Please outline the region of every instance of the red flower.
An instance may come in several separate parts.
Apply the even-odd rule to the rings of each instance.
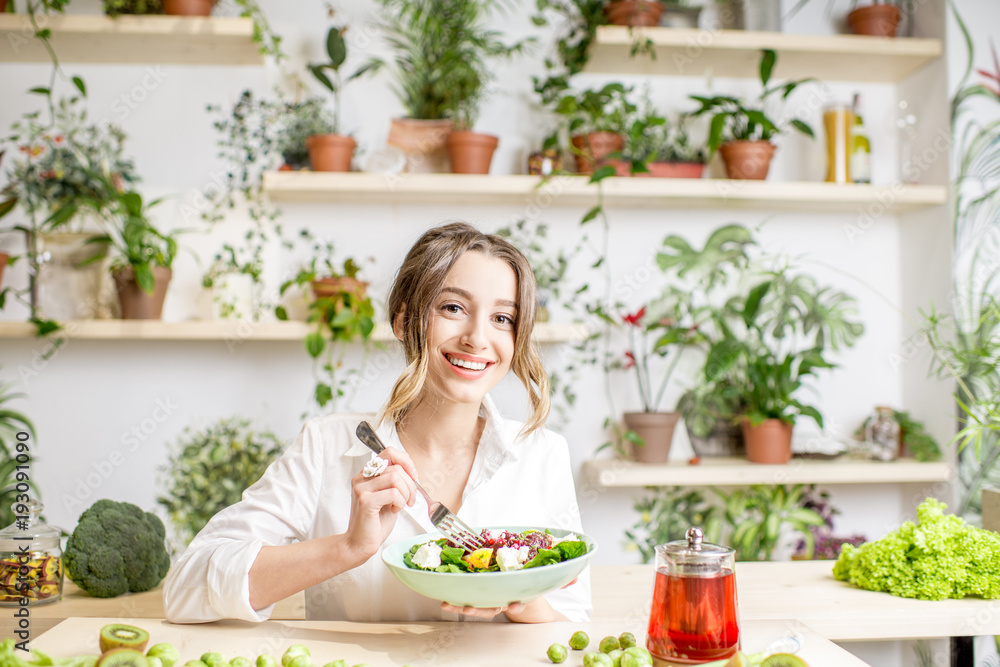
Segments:
[[[640,326],[640,322],[643,317],[645,313],[645,305],[640,310],[635,313],[631,315],[627,314],[623,316],[623,321],[628,324],[634,326]]]
[[[634,355],[632,351],[625,351],[626,361],[624,367],[626,369],[632,369],[635,365],[635,359]]]
[[[54,143],[58,144],[62,144],[62,143],[64,139],[62,135],[57,135],[54,139]]]

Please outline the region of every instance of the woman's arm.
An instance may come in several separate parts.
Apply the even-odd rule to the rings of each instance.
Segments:
[[[263,546],[249,573],[249,602],[255,610],[264,608],[293,594],[361,565],[376,553],[392,530],[399,512],[415,503],[416,491],[412,479],[416,472],[411,459],[402,451],[388,447],[380,456],[390,462],[383,474],[368,479],[359,473],[352,478],[352,502],[348,531],[344,533],[281,546]]]

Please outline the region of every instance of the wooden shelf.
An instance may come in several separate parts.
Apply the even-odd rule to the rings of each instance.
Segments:
[[[393,174],[302,172],[269,172],[264,175],[264,190],[273,201],[381,204],[494,205],[535,203],[543,208],[551,206],[593,206],[596,202],[598,189],[583,176],[557,176],[543,182],[540,177],[523,175],[489,176],[453,174]],[[605,204],[610,207],[659,208],[717,208],[827,212],[858,212],[871,205],[874,214],[897,213],[947,203],[948,187],[898,184],[887,187],[864,185],[843,185],[820,182],[776,182],[717,179],[631,178],[608,178],[603,182]]]
[[[199,341],[256,342],[291,341],[300,342],[312,327],[301,321],[278,322],[259,322],[232,320],[172,322],[133,320],[83,320],[62,323],[67,338],[85,340]],[[541,323],[535,326],[535,341],[539,343],[560,343],[584,337],[587,333],[585,325]],[[0,322],[0,339],[31,338],[35,336],[35,326],[26,322]],[[387,325],[379,323],[372,337],[377,341],[395,340]]]
[[[759,78],[759,58],[761,49],[774,49],[778,56],[773,76],[777,79],[813,77],[823,81],[899,82],[943,54],[943,43],[938,39],[897,38],[891,39],[851,35],[807,35],[729,30],[712,31],[693,29],[653,28],[637,29],[631,35],[629,27],[603,26],[598,28],[585,71],[600,73],[683,76],[701,76]],[[653,42],[656,55],[655,61],[647,54],[630,55],[633,42],[649,38]]]
[[[52,31],[51,43],[61,63],[147,64],[261,65],[265,60],[252,40],[253,24],[252,19],[223,17],[121,16],[113,19],[102,15],[59,15],[39,18],[39,25]],[[0,14],[0,41],[7,47],[0,50],[0,62],[49,62],[50,58],[40,41],[33,37],[34,29],[26,14]]]
[[[686,486],[734,486],[754,484],[792,484],[805,483],[828,484],[855,484],[948,482],[951,472],[948,462],[921,463],[911,459],[903,459],[891,462],[875,462],[844,459],[826,460],[794,459],[787,465],[754,464],[742,458],[702,457],[700,464],[692,465],[686,463],[642,464],[616,459],[589,460],[584,462],[584,472],[601,487]]]

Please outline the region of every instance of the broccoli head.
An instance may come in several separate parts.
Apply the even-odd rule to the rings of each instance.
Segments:
[[[1000,537],[997,533],[970,526],[960,517],[945,514],[946,504],[929,497],[917,508],[917,523],[906,521],[897,529],[879,540],[862,544],[859,548],[845,545],[833,569],[834,578],[870,590],[887,592],[896,596],[934,600],[975,596],[990,599],[1000,598]]]
[[[68,541],[64,555],[65,570],[70,579],[89,594],[102,598],[113,597],[129,592],[142,592],[153,588],[168,574],[170,558],[165,545],[165,527],[158,517],[130,503],[101,499],[81,514],[78,524]]]

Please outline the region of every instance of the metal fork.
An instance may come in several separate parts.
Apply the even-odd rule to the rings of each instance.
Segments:
[[[484,547],[485,543],[477,532],[470,527],[439,501],[432,500],[424,489],[417,481],[413,480],[416,488],[427,502],[429,519],[436,528],[452,541],[471,551]],[[386,447],[367,421],[361,421],[356,430],[357,437],[376,454],[381,453]]]

